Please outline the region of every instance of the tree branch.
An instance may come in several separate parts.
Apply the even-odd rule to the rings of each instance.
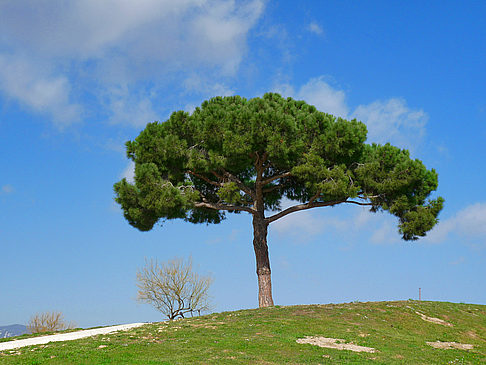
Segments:
[[[222,184],[211,180],[208,178],[200,174],[190,170],[186,173],[188,173],[196,177],[201,179],[214,186],[221,187],[222,185]]]
[[[239,179],[237,177],[230,173],[225,170],[222,171],[224,171],[224,175],[231,181],[235,183],[239,188],[253,199],[255,199],[255,193],[249,188]]]
[[[272,223],[272,222],[281,218],[291,213],[303,210],[305,210],[317,207],[330,206],[339,204],[345,202],[345,200],[335,200],[337,201],[321,202],[317,202],[301,204],[290,207],[276,214],[265,219],[266,223]]]
[[[368,203],[353,201],[345,201],[342,203],[347,203],[354,204],[362,206],[370,206],[374,205],[372,203]]]
[[[240,206],[234,205],[224,204],[205,202],[198,202],[193,205],[197,208],[208,208],[216,210],[238,211],[245,211],[254,214],[256,211],[252,208],[244,206]]]
[[[354,201],[350,201],[346,199],[324,202],[314,202],[315,197],[312,197],[308,203],[296,205],[288,208],[276,214],[265,219],[268,224],[273,222],[291,213],[299,211],[318,207],[331,206],[339,204],[344,203],[354,204],[362,206],[370,206],[374,204],[370,203],[367,203]]]
[[[308,203],[308,204],[312,204],[319,196],[321,193],[322,192],[318,191],[317,192],[314,196],[313,195],[310,199]]]
[[[263,193],[269,193],[279,189],[283,187],[283,185],[279,184],[277,185],[275,185],[265,189],[263,189]]]
[[[275,180],[286,177],[292,176],[291,172],[285,172],[285,173],[269,177],[262,181],[262,184],[265,185],[266,185]]]
[[[235,176],[223,169],[223,176],[219,174],[215,171],[210,171],[216,178],[220,180],[224,180],[224,176],[229,180],[235,183],[241,191],[242,191],[246,194],[253,200],[255,199],[255,193],[248,187],[239,179]],[[217,182],[210,179],[194,171],[189,170],[187,173],[196,177],[214,186],[221,187],[225,184],[222,182]]]

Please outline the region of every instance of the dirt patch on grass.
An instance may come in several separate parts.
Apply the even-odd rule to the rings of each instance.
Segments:
[[[465,344],[453,342],[446,342],[436,341],[434,342],[426,342],[428,345],[438,349],[452,349],[467,350],[471,350],[473,349],[473,345],[469,344]]]
[[[427,316],[417,311],[415,313],[419,315],[420,316],[422,320],[433,323],[447,326],[452,327],[454,326],[450,323],[438,318],[432,317]]]
[[[372,353],[376,352],[376,349],[368,347],[356,345],[351,343],[345,343],[345,340],[332,338],[321,337],[307,336],[307,337],[295,340],[298,344],[308,344],[315,345],[320,347],[329,348],[340,350],[348,350],[356,352],[367,352]]]
[[[469,338],[470,337],[476,339],[479,337],[475,331],[471,330],[469,331],[467,331],[466,334]]]

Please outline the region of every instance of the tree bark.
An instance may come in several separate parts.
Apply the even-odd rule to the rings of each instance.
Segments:
[[[272,296],[271,279],[271,274],[267,242],[267,231],[268,225],[265,221],[263,214],[260,216],[256,213],[253,217],[253,222],[254,236],[253,243],[256,259],[256,265],[257,269],[256,271],[258,279],[259,291],[259,308],[273,306],[274,304]]]

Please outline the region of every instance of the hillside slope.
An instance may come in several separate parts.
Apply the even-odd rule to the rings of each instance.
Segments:
[[[26,325],[15,324],[14,325],[2,326],[0,326],[0,338],[6,338],[15,336],[19,336],[28,332]]]
[[[126,332],[99,336],[87,339],[24,348],[0,353],[0,364],[234,364],[453,364],[486,364],[486,306],[437,302],[400,301],[278,307],[221,313],[171,322],[154,323]],[[322,343],[335,348],[320,347],[316,345],[296,342]],[[363,352],[355,352],[344,348],[349,347]]]

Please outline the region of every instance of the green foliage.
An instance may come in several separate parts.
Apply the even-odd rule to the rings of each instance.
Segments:
[[[114,185],[116,201],[120,204],[129,223],[140,230],[150,230],[159,220],[180,218],[193,223],[219,223],[227,212],[237,213],[244,211],[252,213],[255,208],[259,183],[276,176],[282,176],[263,185],[262,208],[279,212],[282,197],[308,204],[308,208],[345,203],[369,205],[372,211],[386,210],[398,218],[400,232],[405,240],[413,240],[425,235],[437,222],[437,217],[443,205],[443,198],[429,199],[431,192],[437,189],[438,179],[436,170],[427,170],[421,161],[411,159],[408,152],[389,145],[366,144],[366,125],[356,120],[349,121],[318,111],[314,106],[269,92],[261,98],[246,99],[238,96],[228,97],[216,97],[204,102],[191,114],[182,111],[174,112],[167,121],[150,123],[134,141],[127,142],[127,155],[135,164],[135,184],[130,184],[124,179]]]
[[[372,210],[384,209],[399,217],[399,230],[405,240],[413,240],[420,236],[424,236],[437,222],[437,217],[443,205],[444,200],[440,197],[434,200],[426,200],[430,193],[438,187],[438,176],[435,170],[427,170],[421,161],[410,159],[408,151],[399,149],[388,144],[382,146],[374,144],[367,147],[364,154],[363,163],[356,168],[356,176],[364,193],[373,204]]]
[[[218,190],[218,196],[224,201],[233,204],[238,204],[243,203],[243,197],[236,183],[232,182],[227,182],[222,185]]]

